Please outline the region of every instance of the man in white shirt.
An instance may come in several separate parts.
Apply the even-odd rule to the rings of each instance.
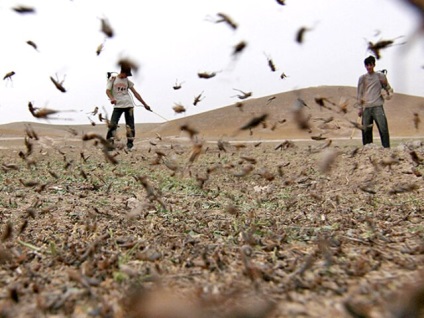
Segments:
[[[151,111],[150,107],[143,99],[134,87],[134,83],[127,78],[132,75],[130,66],[125,65],[121,65],[120,73],[116,76],[113,76],[108,79],[106,93],[114,107],[107,133],[106,139],[113,143],[119,120],[123,113],[125,117],[126,127],[127,147],[130,151],[132,149],[135,135],[134,106],[132,98],[130,95],[129,89],[137,99],[142,103],[146,110]]]

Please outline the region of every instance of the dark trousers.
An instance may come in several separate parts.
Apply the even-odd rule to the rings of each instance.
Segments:
[[[117,127],[121,116],[124,113],[126,125],[126,129],[127,145],[128,146],[132,147],[135,134],[134,111],[134,107],[128,108],[114,108],[110,122],[109,127],[107,134],[106,139],[111,140],[115,137]]]
[[[390,148],[390,141],[388,125],[386,116],[384,110],[383,106],[375,106],[373,107],[365,108],[362,115],[362,123],[363,127],[362,136],[363,145],[370,144],[368,143],[373,143],[373,122],[375,121],[379,132],[382,145],[385,148]]]

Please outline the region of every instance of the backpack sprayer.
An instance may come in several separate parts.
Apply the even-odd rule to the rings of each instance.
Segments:
[[[162,119],[166,121],[170,121],[161,115],[150,109],[148,110]],[[130,99],[131,97],[132,102],[135,107],[145,107],[142,105],[136,104],[132,95],[129,92]],[[118,73],[116,72],[107,72],[107,79],[109,80],[112,75],[114,74],[118,75]]]

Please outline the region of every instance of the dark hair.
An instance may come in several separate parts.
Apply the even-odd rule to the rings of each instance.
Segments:
[[[369,56],[364,60],[364,64],[367,65],[375,65],[376,62],[375,57],[370,55],[371,56]]]
[[[128,76],[132,76],[131,69],[131,67],[129,65],[123,64],[121,66],[121,73],[123,73],[127,75]]]

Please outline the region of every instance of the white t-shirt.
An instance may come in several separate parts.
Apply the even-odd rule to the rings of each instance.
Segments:
[[[134,107],[133,101],[130,95],[129,89],[133,87],[134,83],[129,80],[128,78],[110,77],[107,82],[107,90],[112,90],[112,94],[116,101],[114,108],[125,108]]]

